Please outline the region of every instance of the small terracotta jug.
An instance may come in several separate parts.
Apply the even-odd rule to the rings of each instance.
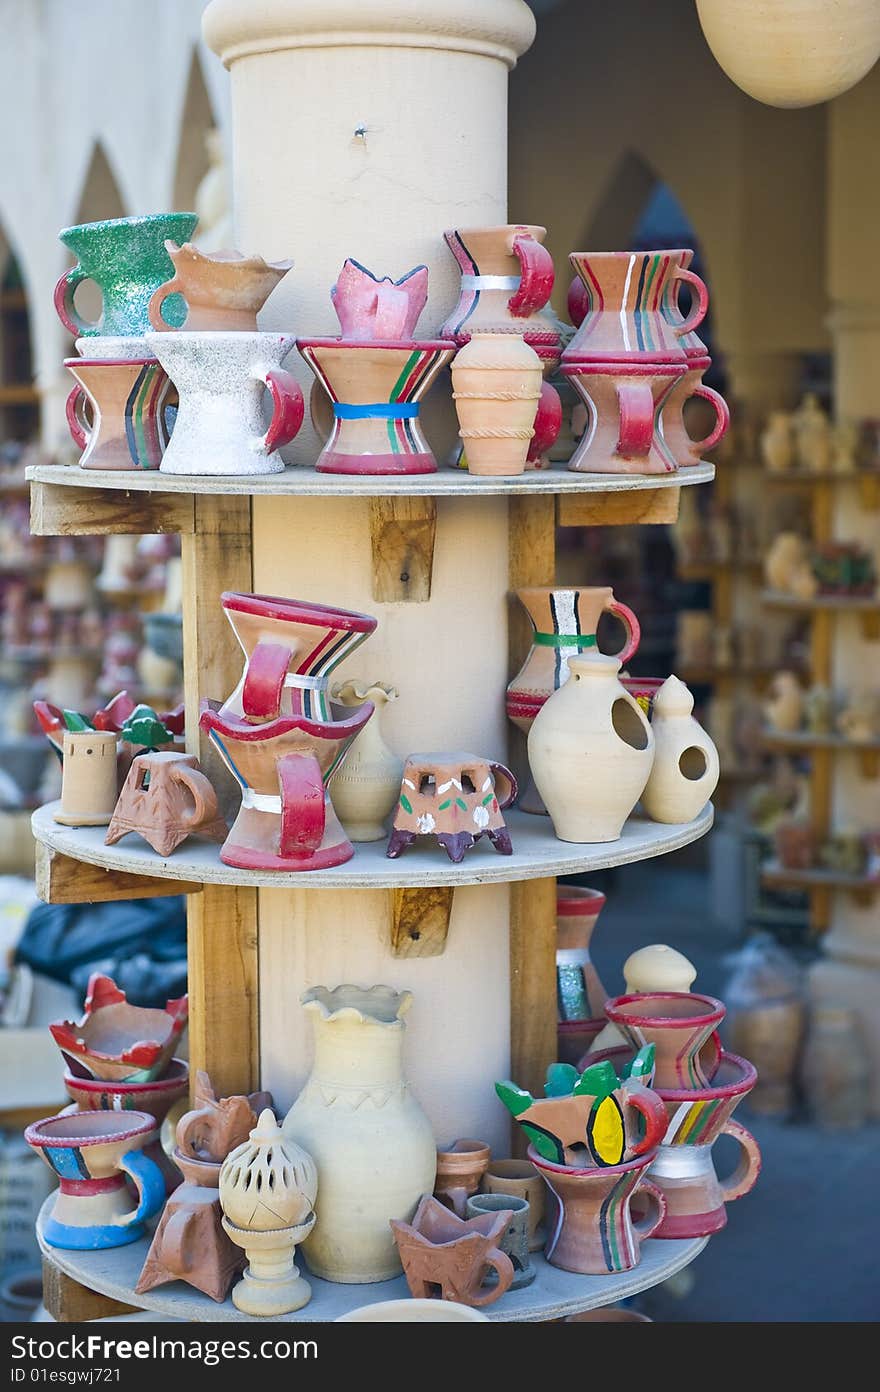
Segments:
[[[432,1196],[426,1194],[419,1202],[411,1222],[392,1219],[390,1225],[409,1289],[413,1297],[421,1299],[438,1290],[441,1299],[479,1307],[494,1303],[510,1288],[514,1275],[512,1262],[499,1244],[513,1214],[509,1208],[463,1220]],[[485,1280],[492,1271],[497,1275],[492,1285]]]
[[[545,1205],[545,1192],[543,1183],[537,1170],[529,1160],[509,1159],[491,1160],[483,1179],[483,1192],[513,1196],[526,1199],[529,1205],[528,1228],[528,1249],[533,1252],[542,1249],[546,1236],[544,1221]]]
[[[659,424],[675,393],[680,402],[692,393],[685,390],[688,366],[683,354],[679,360],[659,363],[631,360],[591,363],[562,361],[561,370],[588,408],[588,425],[567,467],[574,472],[629,474],[666,474],[677,471],[678,463],[676,453],[661,431]],[[687,436],[682,422],[678,442],[690,465],[697,462],[684,447],[682,436]],[[676,431],[673,411],[673,436]]]
[[[609,362],[668,363],[685,358],[684,341],[702,322],[708,310],[708,293],[704,282],[688,268],[691,257],[684,249],[652,251],[571,252],[568,259],[585,288],[580,306],[584,312],[576,332],[562,354],[562,364],[580,362]],[[683,282],[695,291],[694,302],[686,319],[677,308],[678,289]],[[705,348],[698,339],[690,346]]]
[[[696,977],[696,968],[683,954],[666,944],[651,944],[632,953],[624,962],[623,971],[626,994],[661,992],[690,992]],[[626,1045],[626,1036],[608,1020],[577,1064],[582,1069],[602,1051]]]
[[[542,388],[543,374],[541,359],[520,335],[474,332],[469,341],[455,356],[451,368],[453,392],[468,472],[488,476],[518,475],[524,472]]]
[[[604,1168],[579,1168],[551,1163],[541,1158],[532,1146],[527,1155],[542,1177],[551,1195],[547,1242],[544,1254],[550,1264],[566,1270],[586,1274],[602,1275],[631,1269],[640,1263],[640,1242],[655,1233],[667,1212],[663,1193],[646,1177],[655,1153],[616,1166]],[[631,1206],[637,1191],[647,1210],[635,1218]]]
[[[477,1191],[488,1166],[490,1157],[490,1147],[481,1141],[469,1139],[458,1139],[445,1149],[437,1149],[437,1172],[433,1194],[461,1218],[466,1217],[465,1208],[467,1199]]]
[[[179,245],[171,239],[165,241],[165,248],[174,266],[174,275],[153,293],[148,306],[149,322],[155,331],[166,331],[175,327],[188,331],[257,331],[257,315],[276,286],[294,264],[290,260],[268,263],[260,256],[245,256],[238,251],[225,249],[208,254],[189,241]],[[168,297],[179,292],[188,307],[184,323],[177,325],[170,324],[163,318],[162,307]]]
[[[689,359],[689,368],[675,383],[664,404],[659,421],[659,428],[664,441],[672,453],[679,468],[701,464],[705,455],[718,445],[728,430],[730,421],[729,409],[723,397],[713,389],[703,384],[702,377],[711,364],[710,357]],[[693,398],[698,398],[707,401],[715,413],[716,421],[714,428],[703,439],[693,440],[685,424],[684,412],[687,402]]]
[[[570,679],[547,699],[535,718],[528,736],[528,759],[536,787],[550,815],[557,838],[569,842],[590,843],[616,840],[645,787],[654,761],[654,734],[643,710],[619,682],[620,660],[593,653],[569,657]]]
[[[460,863],[466,852],[485,834],[498,854],[512,855],[512,842],[502,814],[516,797],[517,785],[514,775],[504,765],[467,753],[411,754],[406,760],[386,856],[396,858],[420,836],[434,835],[453,863]]]
[[[547,308],[554,282],[554,266],[550,254],[543,245],[547,229],[538,226],[521,224],[469,229],[453,229],[445,232],[444,237],[461,271],[460,299],[440,330],[441,336],[451,338],[460,346],[476,333],[508,333],[522,335],[529,344],[558,356],[561,342],[556,323]]]

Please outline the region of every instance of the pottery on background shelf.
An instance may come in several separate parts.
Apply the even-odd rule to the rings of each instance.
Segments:
[[[520,224],[475,228],[446,230],[444,238],[461,271],[460,295],[456,305],[441,327],[439,334],[461,346],[475,333],[505,333],[523,336],[530,346],[542,349],[558,357],[561,341],[556,322],[548,307],[555,276],[552,258],[543,244],[547,230],[540,226]]]
[[[844,1004],[816,1003],[810,1011],[806,1041],[801,1062],[801,1079],[805,1101],[813,1122],[824,1131],[850,1131],[864,1126],[868,1120],[871,1067],[858,1012]]]
[[[662,1192],[647,1176],[654,1157],[652,1152],[625,1163],[603,1168],[586,1168],[556,1164],[542,1158],[533,1146],[529,1146],[528,1156],[544,1180],[550,1195],[548,1210],[548,1236],[543,1255],[550,1264],[572,1272],[601,1275],[629,1270],[638,1265],[641,1255],[641,1242],[656,1233],[665,1215],[666,1204]],[[633,1201],[638,1196],[637,1216],[632,1213]]]
[[[761,457],[769,473],[782,474],[791,470],[795,461],[795,455],[791,413],[787,411],[775,410],[768,414],[767,421],[760,436]]]
[[[520,334],[474,331],[469,340],[456,354],[451,367],[452,386],[461,439],[469,473],[485,476],[506,476],[522,474],[525,468],[542,391],[543,371],[541,359]]]
[[[602,984],[590,955],[590,944],[596,923],[606,901],[605,896],[594,889],[558,884],[556,905],[557,925],[556,943],[557,1055],[560,1062],[576,1063],[605,1024],[604,1003],[609,994]]]
[[[605,1003],[605,1014],[620,1029],[634,1050],[653,1043],[656,1052],[653,1086],[657,1088],[704,1088],[712,1086],[721,1056],[721,1043],[717,1028],[725,1016],[725,1006],[721,1001],[709,996],[691,992],[654,991],[633,993],[613,998]]]
[[[369,700],[344,720],[334,720],[328,691],[330,672],[365,640],[377,625],[373,617],[297,600],[227,592],[220,600],[247,659],[240,683],[224,703],[203,702],[200,722],[241,787],[242,803],[220,855],[224,863],[251,869],[306,870],[327,868],[348,861],[354,852],[333,807],[327,787],[348,746],[366,724],[375,709]]]
[[[725,1205],[749,1194],[757,1182],[761,1168],[761,1152],[753,1135],[731,1117],[734,1109],[749,1095],[758,1077],[751,1062],[723,1050],[712,1086],[689,1089],[665,1089],[654,1086],[665,1106],[668,1122],[664,1138],[649,1169],[650,1178],[662,1192],[667,1204],[663,1220],[652,1236],[667,1239],[684,1239],[711,1235],[727,1225]],[[718,1180],[711,1149],[722,1134],[736,1142],[737,1162],[731,1174],[724,1180]],[[621,1069],[632,1056],[631,1048],[623,1047],[598,1056]]]
[[[433,1195],[462,1218],[466,1217],[465,1208],[466,1202],[479,1188],[490,1162],[490,1146],[478,1140],[468,1139],[458,1139],[447,1148],[437,1150],[436,1173]]]
[[[164,1009],[133,1006],[109,976],[94,972],[89,979],[82,1017],[78,1022],[58,1021],[50,1023],[48,1027],[69,1068],[97,1079],[138,1083],[146,1083],[163,1077],[186,1027],[188,1018],[188,996],[168,1001]]]
[[[582,1073],[573,1066],[559,1063],[548,1066],[544,1098],[534,1099],[530,1093],[508,1081],[495,1083],[495,1092],[520,1125],[539,1154],[557,1164],[590,1164],[600,1167],[617,1165],[647,1153],[661,1142],[667,1121],[660,1101],[643,1079],[650,1081],[654,1055],[650,1045],[636,1056],[621,1079],[608,1062],[591,1063]]]
[[[111,820],[118,793],[117,764],[117,737],[115,733],[91,729],[79,730],[64,729],[63,736],[61,804],[53,814],[55,822],[70,826],[106,826]]]
[[[389,749],[383,738],[380,718],[385,706],[399,699],[397,688],[379,682],[371,684],[349,680],[334,686],[331,693],[334,702],[346,708],[360,708],[368,700],[374,707],[374,716],[355,739],[333,781],[333,802],[347,835],[354,843],[381,840],[387,835],[387,821],[397,801],[403,770],[403,761]]]
[[[311,1154],[318,1171],[317,1223],[302,1247],[312,1274],[328,1280],[353,1284],[386,1280],[400,1274],[400,1264],[389,1220],[410,1221],[421,1196],[432,1194],[438,1162],[432,1128],[406,1081],[403,1070],[404,1016],[412,1004],[412,993],[381,985],[365,988],[346,983],[332,990],[316,985],[300,997],[314,1027],[314,1061],[309,1078],[284,1120],[283,1133]],[[445,1215],[450,1212],[434,1200]]]
[[[529,1258],[530,1206],[528,1200],[523,1197],[500,1193],[481,1193],[469,1197],[466,1202],[466,1218],[506,1211],[510,1212],[507,1228],[498,1239],[498,1247],[509,1257],[514,1269],[514,1277],[508,1289],[517,1290],[531,1284],[537,1273]],[[492,1282],[491,1272],[486,1283]]]
[[[105,838],[105,844],[111,845],[133,832],[142,836],[156,853],[164,857],[171,854],[189,835],[202,836],[214,841],[224,842],[229,829],[219,812],[216,794],[210,781],[200,770],[198,758],[169,750],[138,755],[133,760],[112,816]]]
[[[777,823],[773,836],[775,853],[781,867],[788,870],[807,870],[815,866],[819,847],[818,833],[808,820],[784,819]]]
[[[134,1111],[147,1113],[154,1118],[158,1132],[171,1109],[189,1094],[189,1071],[186,1059],[172,1058],[160,1077],[146,1082],[116,1081],[79,1075],[79,1066],[72,1061],[64,1075],[64,1084],[67,1094],[80,1112],[96,1111],[116,1113]],[[144,1145],[144,1153],[156,1162],[163,1174],[166,1192],[170,1194],[181,1182],[181,1174],[164,1150],[158,1134]]]
[[[79,468],[117,471],[159,468],[169,439],[165,408],[170,383],[166,371],[154,356],[141,356],[133,358],[66,358],[63,363],[77,382],[67,398],[66,413],[71,436],[81,452]],[[86,402],[90,407],[92,419],[88,420],[85,413]]]
[[[517,783],[513,774],[503,764],[466,753],[409,754],[405,763],[393,825],[386,852],[388,858],[396,858],[420,836],[434,835],[453,863],[460,863],[469,849],[485,834],[498,854],[511,855],[514,848],[502,814],[517,796]]]
[[[55,287],[54,302],[59,318],[74,338],[142,335],[150,329],[148,306],[154,290],[172,275],[173,268],[164,243],[169,236],[184,242],[195,229],[198,219],[195,213],[170,212],[99,221],[65,228],[59,234],[59,241],[78,258],[76,265],[62,274]],[[87,280],[95,281],[101,292],[102,311],[97,323],[89,323],[81,318],[74,305],[74,295],[79,284]],[[182,306],[168,306],[173,322],[177,312],[182,318]]]
[[[519,671],[506,688],[506,709],[508,717],[527,737],[535,717],[549,696],[568,680],[570,659],[584,651],[597,650],[597,629],[602,614],[609,613],[624,625],[624,643],[617,657],[625,665],[638,650],[641,634],[639,622],[630,608],[615,599],[611,587],[582,587],[530,587],[516,590],[516,597],[525,609],[533,631],[530,649]],[[529,781],[518,802],[520,810],[538,814],[547,814],[530,775]]]
[[[813,571],[810,544],[795,532],[780,532],[773,540],[764,557],[764,572],[766,583],[771,590],[794,595],[801,598],[811,598],[818,592],[818,581]]]
[[[58,1115],[31,1123],[23,1134],[29,1146],[39,1153],[61,1182],[43,1226],[43,1237],[50,1246],[71,1250],[100,1250],[126,1245],[144,1236],[144,1223],[158,1212],[166,1197],[165,1180],[157,1164],[144,1153],[144,1147],[156,1138],[157,1126],[153,1115],[131,1110],[125,1116],[95,1110]],[[133,1207],[126,1179],[134,1186],[136,1197]]]
[[[317,1192],[317,1170],[310,1156],[282,1133],[271,1109],[265,1108],[248,1139],[228,1154],[219,1174],[220,1201],[223,1212],[223,1228],[234,1243],[244,1249],[249,1263],[240,1282],[232,1289],[233,1304],[245,1313],[261,1317],[275,1317],[302,1308],[311,1299],[311,1288],[299,1272],[294,1260],[296,1247],[308,1236],[316,1221],[313,1208]]]
[[[95,601],[94,569],[89,557],[71,554],[59,556],[52,561],[44,577],[43,600],[52,611],[86,610]]]
[[[849,693],[836,717],[836,731],[847,739],[854,742],[874,742],[880,739],[880,692],[867,688],[862,688]]]
[[[178,1119],[173,1159],[185,1180],[167,1200],[134,1290],[140,1294],[171,1281],[182,1280],[217,1301],[224,1301],[235,1276],[241,1272],[246,1258],[240,1248],[232,1242],[223,1227],[219,1188],[219,1178],[223,1160],[229,1152],[246,1141],[257,1121],[256,1108],[271,1106],[271,1095],[264,1093],[217,1098],[207,1073],[196,1073],[194,1096],[195,1108]]]
[[[536,715],[528,736],[528,761],[537,790],[550,815],[557,839],[575,843],[601,843],[618,839],[647,782],[654,760],[655,743],[653,732],[643,710],[619,681],[620,660],[596,652],[569,657],[570,678],[549,697]]]
[[[487,1194],[507,1195],[527,1200],[529,1207],[527,1229],[528,1250],[532,1252],[542,1249],[546,1238],[545,1217],[545,1193],[543,1183],[538,1172],[529,1160],[509,1159],[491,1160],[482,1181],[482,1191]]]
[[[651,726],[655,742],[654,760],[648,780],[641,796],[642,808],[652,820],[666,824],[681,824],[693,821],[709,801],[717,785],[720,773],[719,756],[714,742],[693,716],[694,698],[687,686],[673,675],[664,682],[653,700]]]
[[[781,671],[774,675],[763,703],[763,710],[767,724],[771,729],[781,733],[799,732],[802,724],[804,709],[804,693],[797,675],[789,671]]]
[[[509,1289],[514,1278],[514,1266],[499,1244],[512,1218],[512,1209],[505,1209],[462,1219],[428,1193],[420,1200],[411,1221],[392,1220],[390,1226],[409,1289],[414,1298],[423,1299],[438,1291],[440,1300],[481,1307],[495,1302]],[[493,1271],[497,1277],[490,1285],[486,1279]]]
[[[806,1004],[802,970],[795,957],[766,931],[752,934],[733,959],[733,970],[723,989],[728,1009],[725,1025],[726,1040],[735,1053],[751,1060],[757,1071],[757,1080],[748,1102],[749,1111],[754,1114],[788,1117],[794,1109],[806,1027]]]
[[[632,953],[623,964],[625,994],[660,992],[690,993],[696,977],[696,968],[683,954],[666,944],[651,944]],[[601,1031],[593,1040],[586,1054],[576,1063],[583,1070],[599,1051],[626,1045],[626,1036],[605,1017],[606,1023]]]
[[[251,476],[282,472],[285,466],[277,451],[295,437],[303,421],[304,403],[300,385],[282,365],[294,344],[294,336],[267,332],[176,331],[146,334],[148,349],[158,358],[176,387],[179,399],[172,436],[160,463],[162,473],[190,476]],[[273,409],[267,430],[263,418],[263,397],[268,389]]]
[[[259,255],[246,256],[233,248],[206,253],[190,241],[180,245],[169,239],[164,245],[174,269],[174,275],[153,293],[147,308],[151,329],[162,332],[174,328],[186,331],[224,331],[257,332],[257,315],[279,282],[294,265],[288,260],[268,263]],[[169,296],[180,294],[186,306],[186,316],[182,323],[171,325],[163,317],[163,307]]]
[[[697,12],[705,40],[726,76],[751,97],[772,106],[787,108],[808,106],[827,101],[843,93],[860,81],[880,57],[880,14],[871,0],[845,0],[830,10],[825,0],[787,0],[787,4],[767,6],[762,0],[740,0],[735,12],[725,0],[697,0]]]
[[[396,281],[378,277],[350,257],[345,263],[330,294],[342,330],[338,338],[299,338],[296,345],[317,379],[310,400],[312,423],[326,441],[315,465],[318,472],[376,475],[433,473],[438,467],[422,431],[419,417],[421,400],[454,353],[454,342],[446,339],[415,340],[412,335],[427,297],[427,268],[418,266]]]

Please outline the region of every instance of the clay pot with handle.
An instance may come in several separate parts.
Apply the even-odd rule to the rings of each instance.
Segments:
[[[171,295],[180,294],[186,305],[186,318],[179,328],[186,331],[257,331],[257,315],[272,292],[293,265],[290,260],[268,263],[259,255],[245,256],[233,249],[206,253],[189,241],[179,245],[169,238],[164,245],[174,268],[174,275],[152,294],[147,308],[152,330],[163,332],[175,327],[163,317],[163,305]]]

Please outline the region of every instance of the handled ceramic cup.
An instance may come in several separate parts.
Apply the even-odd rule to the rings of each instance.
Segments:
[[[557,1165],[543,1160],[531,1146],[527,1154],[543,1178],[551,1197],[548,1214],[548,1232],[544,1255],[550,1264],[575,1273],[600,1275],[630,1270],[640,1263],[640,1243],[655,1233],[665,1216],[666,1203],[662,1193],[646,1176],[653,1159],[653,1153],[617,1166],[598,1169]],[[631,1204],[638,1190],[642,1212],[633,1217]]]
[[[145,1221],[155,1215],[166,1200],[166,1180],[157,1164],[143,1153],[143,1148],[157,1136],[156,1118],[139,1110],[120,1114],[93,1111],[60,1115],[35,1122],[25,1130],[25,1140],[58,1176],[60,1184],[42,1231],[47,1244],[70,1250],[97,1250],[125,1245],[143,1237]],[[126,1178],[133,1183],[137,1193],[137,1205],[132,1209]]]
[[[304,408],[303,394],[296,380],[281,365],[295,343],[293,334],[204,331],[145,334],[148,349],[158,358],[177,388],[179,400],[173,436],[160,465],[162,472],[179,475],[206,476],[246,476],[282,472],[285,464],[276,452],[294,438],[303,422]],[[263,397],[268,389],[273,407],[268,430],[263,423]]]
[[[665,401],[659,418],[659,430],[666,444],[673,454],[679,467],[695,466],[701,462],[704,454],[712,450],[724,436],[730,424],[729,409],[723,397],[717,392],[702,383],[702,373],[710,367],[711,359],[707,356],[701,359],[691,358],[689,370],[678,379]],[[693,439],[686,428],[683,413],[687,402],[694,397],[708,402],[715,414],[715,425],[708,435],[698,440]]]
[[[605,1002],[605,1012],[608,1019],[620,1029],[635,1050],[653,1042],[655,1049],[655,1069],[653,1085],[657,1090],[706,1088],[711,1085],[719,1066],[722,1052],[718,1028],[726,1013],[724,1003],[714,998],[696,993],[657,992],[623,995]]]
[[[513,1265],[514,1276],[509,1289],[516,1290],[532,1283],[537,1271],[529,1260],[530,1205],[527,1199],[516,1195],[497,1193],[482,1193],[470,1196],[466,1202],[466,1217],[471,1218],[482,1214],[506,1211],[511,1215],[506,1231],[499,1240],[498,1246],[508,1257]]]
[[[485,1193],[502,1194],[526,1199],[529,1205],[528,1246],[530,1251],[540,1250],[544,1246],[545,1236],[544,1223],[545,1203],[543,1183],[537,1170],[528,1160],[510,1159],[490,1160],[481,1186]]]
[[[67,358],[63,364],[77,381],[66,402],[66,416],[72,438],[82,452],[79,464],[84,469],[124,470],[158,469],[168,442],[165,408],[169,385],[168,375],[155,357],[131,358]],[[86,402],[91,406],[91,422],[85,414]]]

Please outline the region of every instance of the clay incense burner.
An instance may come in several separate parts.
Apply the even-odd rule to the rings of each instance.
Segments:
[[[163,304],[170,295],[179,293],[187,304],[186,320],[178,327],[186,331],[257,331],[257,315],[276,286],[294,264],[290,260],[268,263],[259,255],[245,256],[235,249],[224,249],[208,254],[189,241],[180,246],[171,239],[165,241],[165,248],[174,266],[174,275],[154,292],[149,302],[148,311],[151,327],[158,332],[173,328],[162,315]]]
[[[188,1012],[188,996],[167,1002],[164,1010],[132,1006],[110,977],[95,972],[89,979],[83,1015],[79,1022],[64,1021],[51,1023],[48,1028],[71,1069],[81,1068],[93,1078],[144,1083],[162,1077],[187,1024]]]
[[[105,844],[111,845],[133,832],[140,834],[158,855],[168,856],[191,834],[221,842],[225,840],[229,829],[219,812],[216,794],[195,756],[164,751],[138,755],[133,761],[105,837]]]
[[[487,835],[498,854],[511,855],[514,848],[501,814],[516,798],[517,783],[513,774],[503,765],[466,753],[449,754],[413,754],[406,759],[398,804],[386,853],[389,858],[395,858],[419,836],[435,835],[453,863],[458,863],[481,836]]]
[[[411,1224],[394,1219],[390,1222],[410,1292],[416,1299],[434,1296],[439,1288],[439,1298],[471,1306],[485,1306],[500,1298],[511,1285],[514,1275],[513,1264],[497,1244],[510,1223],[512,1212],[508,1209],[463,1220],[432,1196],[426,1195],[420,1201]],[[497,1272],[497,1281],[486,1288],[483,1284],[490,1270]]]

